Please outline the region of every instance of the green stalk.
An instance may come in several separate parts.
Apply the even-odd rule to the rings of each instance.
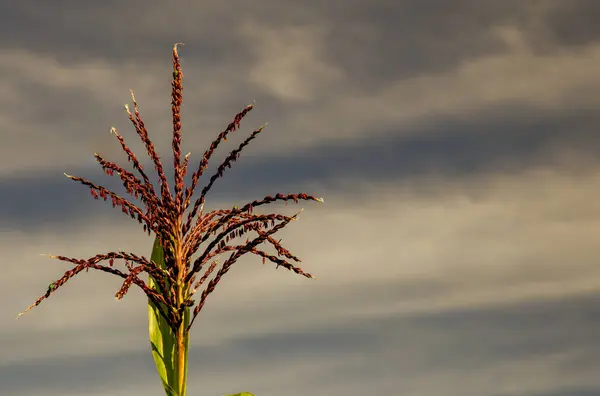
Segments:
[[[186,330],[190,320],[190,310],[187,306],[184,311],[184,319],[179,326],[176,336],[177,354],[177,378],[178,382],[179,396],[186,396],[187,371],[189,336],[189,330]],[[185,272],[183,271],[181,263],[177,263],[179,270],[179,275],[177,289],[177,300],[178,304],[182,304],[187,298],[188,291],[184,282]]]
[[[154,360],[160,377],[167,396],[185,396],[186,392],[187,366],[187,361],[189,338],[185,331],[190,319],[190,312],[187,306],[184,312],[184,320],[176,336],[166,321],[159,312],[157,307],[149,299],[148,303],[149,335]],[[164,252],[157,238],[155,240],[150,261],[154,261],[161,268],[166,269],[166,265],[164,259]],[[149,275],[149,286],[155,290],[160,291],[159,285]],[[170,287],[169,282],[165,279],[166,287]]]
[[[187,316],[188,320],[186,324],[185,319],[180,326],[177,333],[177,372],[178,378],[179,396],[185,396],[186,394],[187,361],[188,342],[189,338],[185,330],[187,325],[189,324],[189,308],[186,308],[188,312]]]

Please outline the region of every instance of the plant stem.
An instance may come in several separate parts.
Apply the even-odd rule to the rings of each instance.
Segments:
[[[187,332],[186,330],[187,324],[185,320],[185,311],[183,311],[180,324],[177,329],[176,337],[177,359],[177,372],[178,396],[186,396],[186,375],[187,351],[186,344]],[[181,229],[181,224],[182,220],[180,216],[177,220],[176,236],[174,249],[175,253],[175,264],[178,269],[177,274],[176,300],[179,307],[183,306],[184,302],[187,297],[187,289],[185,280],[186,272],[185,264],[183,258],[183,245],[178,242],[182,240]]]
[[[185,385],[186,359],[185,353],[186,355],[185,341],[186,335],[185,328],[186,326],[183,320],[178,329],[176,337],[177,341],[177,359],[178,391],[178,396],[185,396],[186,384]]]

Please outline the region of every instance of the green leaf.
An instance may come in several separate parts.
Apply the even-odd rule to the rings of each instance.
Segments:
[[[182,395],[177,394],[177,389],[179,389],[176,362],[176,339],[175,335],[164,318],[160,314],[157,307],[149,299],[148,301],[149,336],[154,360],[160,377],[167,396],[185,396],[185,384],[187,381],[187,369],[184,375],[184,391]],[[151,258],[154,262],[162,268],[166,269],[164,257],[164,252],[157,238],[154,243]],[[160,287],[150,275],[149,278],[149,287],[160,292]],[[186,308],[184,316],[185,326],[189,325],[190,315],[189,308]],[[189,337],[185,341],[185,367],[187,368],[187,359],[188,351]],[[169,282],[165,279],[166,287],[170,287]]]
[[[254,395],[248,392],[244,392],[240,393],[227,395],[224,396],[254,396]]]

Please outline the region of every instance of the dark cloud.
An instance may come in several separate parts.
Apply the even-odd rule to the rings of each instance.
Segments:
[[[471,59],[480,61],[472,74],[456,76],[456,81],[477,84],[493,70],[509,80],[512,67],[539,67],[538,57],[507,56],[489,67],[486,56],[512,52],[511,38],[535,55],[559,54],[567,61],[570,52],[600,40],[599,1],[456,0],[451,2],[427,0],[345,0],[285,2],[275,0],[182,2],[134,1],[87,2],[63,0],[0,2],[0,49],[30,53],[13,58],[53,66],[39,55],[49,55],[60,67],[44,75],[62,78],[79,64],[91,64],[73,84],[33,78],[37,67],[23,64],[23,72],[6,61],[6,93],[0,99],[6,124],[16,129],[0,132],[1,146],[14,144],[20,148],[10,162],[32,155],[25,148],[48,152],[51,139],[65,139],[65,144],[42,171],[0,178],[0,232],[30,231],[50,223],[59,233],[89,217],[124,218],[107,203],[94,202],[87,188],[64,178],[54,165],[75,146],[91,143],[86,157],[109,146],[95,145],[95,133],[126,124],[125,116],[115,119],[115,109],[128,99],[123,74],[131,73],[131,88],[153,90],[154,73],[164,68],[164,87],[168,86],[171,44],[181,41],[188,44],[181,57],[187,74],[186,91],[205,94],[185,99],[186,130],[204,130],[204,121],[193,121],[196,109],[213,116],[257,98],[271,126],[286,125],[298,109],[335,108],[336,98],[374,98],[388,88],[416,77],[433,77],[408,89],[417,94],[430,95],[430,82],[458,88],[451,73],[437,79],[435,73],[453,70]],[[477,373],[493,375],[509,363],[527,371],[533,363],[545,377],[536,380],[548,390],[532,389],[517,393],[535,396],[600,396],[597,380],[600,328],[598,295],[561,301],[521,303],[517,305],[357,319],[349,323],[284,332],[267,330],[262,334],[231,340],[225,345],[190,348],[191,381],[207,382],[205,392],[220,393],[247,389],[260,394],[364,395],[373,393],[392,394],[516,396],[494,387],[473,389]],[[595,108],[586,108],[595,96],[593,83],[580,88],[583,62],[563,62],[558,77],[575,79],[574,86],[557,84],[560,94],[534,84],[522,93],[511,79],[508,99],[499,104],[501,84],[486,86],[481,92],[467,85],[461,98],[473,90],[486,102],[471,112],[450,98],[435,105],[456,110],[452,115],[435,114],[412,121],[384,122],[364,128],[362,138],[343,140],[331,127],[312,146],[283,153],[253,151],[259,141],[245,149],[240,160],[216,183],[210,198],[245,202],[268,195],[318,188],[315,195],[353,200],[359,192],[348,181],[394,185],[435,176],[447,181],[496,173],[511,175],[536,167],[586,173],[578,159],[586,157],[598,164],[600,119]],[[112,350],[102,356],[34,358],[1,366],[0,393],[18,395],[52,392],[82,394],[95,391],[113,392],[133,384],[154,382],[156,396],[161,392],[149,351],[135,353]],[[303,50],[304,39],[316,70],[302,74],[302,70],[278,75],[274,84],[300,89],[306,76],[316,76],[309,104],[296,104],[272,87],[261,91],[251,76],[256,66],[276,61],[260,52],[275,38],[297,27],[304,29],[296,45]],[[440,300],[457,287],[446,281],[393,279],[383,286],[367,283],[353,291],[375,311],[377,301]],[[119,180],[102,175],[94,161],[69,160],[82,165],[63,170],[122,192]],[[296,364],[306,364],[311,377],[291,371],[287,378],[272,378],[271,371]],[[100,83],[100,88],[118,76],[119,100],[111,87],[90,95],[88,82]],[[192,138],[185,140],[195,166],[205,147],[196,150]],[[557,94],[542,105],[529,97],[531,92]],[[147,125],[169,113],[168,105],[159,111],[149,110]],[[214,158],[208,175],[235,143]],[[551,357],[564,353],[558,374]],[[510,281],[534,275],[514,270]],[[231,80],[219,80],[223,71],[232,72]],[[330,79],[339,84],[336,91],[328,92]],[[163,153],[165,167],[171,168],[170,156]],[[291,303],[290,316],[302,302]],[[339,67],[346,77],[334,80]],[[84,327],[71,333],[98,331]],[[386,233],[398,225],[392,224],[388,230],[363,230]],[[139,75],[130,71],[139,65],[143,68]],[[384,103],[384,109],[404,103]],[[204,104],[209,91],[213,104]],[[559,110],[547,103],[563,103]],[[126,139],[133,141],[129,124]]]
[[[580,45],[597,39],[600,31],[593,22],[598,6],[595,1],[551,2],[530,1],[525,6],[522,1],[464,0],[449,2],[413,0],[400,2],[383,1],[338,0],[323,2],[283,3],[271,0],[248,3],[237,1],[230,2],[180,3],[176,7],[153,1],[83,3],[70,0],[45,4],[29,1],[0,5],[0,44],[2,48],[27,49],[38,53],[55,55],[59,62],[70,63],[96,57],[112,61],[162,59],[165,51],[175,42],[182,41],[192,48],[185,56],[196,63],[217,64],[227,62],[249,63],[252,58],[247,42],[238,33],[239,25],[248,22],[260,26],[279,28],[294,26],[323,27],[325,32],[323,57],[343,67],[351,81],[362,89],[377,89],[390,80],[451,69],[467,59],[506,50],[506,45],[489,29],[494,26],[514,26],[526,33],[526,39],[535,49],[550,40],[558,46]],[[549,3],[551,7],[541,7],[542,3]]]
[[[560,48],[572,48],[590,44],[600,40],[600,30],[597,23],[597,18],[600,13],[600,3],[593,0],[582,0],[564,1],[554,0],[545,2],[538,2],[538,7],[533,8],[538,10],[540,14],[534,15],[532,19],[522,25],[523,29],[530,37],[530,42],[534,48],[543,46],[544,41]]]
[[[56,357],[23,363],[12,363],[7,367],[3,367],[0,373],[0,381],[4,394],[32,394],[49,389],[67,394],[71,392],[79,392],[83,394],[87,392],[108,391],[117,384],[124,385],[143,381],[145,376],[141,375],[150,372],[152,360],[148,354],[140,353],[136,354],[116,354],[105,357],[72,357],[64,358]],[[23,381],[23,378],[35,378],[35,381]],[[161,385],[156,379],[157,387]]]
[[[505,46],[488,31],[492,25],[503,22],[510,16],[519,12],[519,3],[512,1],[456,1],[448,2],[411,0],[399,2],[380,1],[371,3],[356,1],[354,8],[342,1],[334,2],[340,7],[329,11],[333,25],[328,34],[329,39],[327,54],[334,62],[343,66],[350,80],[365,90],[378,90],[391,80],[432,73],[453,69],[464,60],[501,51]],[[342,18],[337,17],[340,12]]]
[[[600,387],[565,387],[558,390],[547,392],[532,392],[527,395],[533,396],[562,396],[566,395],[575,396],[600,396]],[[507,394],[498,394],[498,396],[510,396]]]
[[[157,2],[134,1],[128,2],[109,1],[98,3],[84,3],[67,0],[50,4],[26,1],[15,4],[1,4],[1,37],[0,46],[6,49],[26,49],[41,54],[50,54],[56,56],[59,62],[71,63],[95,57],[118,61],[134,59],[143,60],[162,58],[162,54],[176,42],[183,41],[193,46],[196,61],[219,62],[231,60],[230,55],[240,56],[240,46],[230,29],[218,29],[234,22],[226,16],[235,14],[226,12],[226,7],[218,18],[208,18],[188,10],[186,5],[174,7]],[[185,28],[194,22],[198,22],[193,32]],[[214,8],[209,5],[206,11],[214,13]],[[218,30],[218,40],[214,34]]]
[[[332,195],[344,188],[339,182],[353,178],[365,179],[376,182],[400,183],[404,180],[414,180],[431,175],[446,176],[448,180],[480,174],[506,172],[517,173],[532,167],[565,168],[565,163],[560,161],[560,153],[567,152],[598,158],[600,143],[596,128],[600,121],[597,112],[541,113],[523,105],[490,110],[461,117],[432,117],[426,122],[413,126],[410,133],[389,133],[378,139],[369,139],[369,132],[365,131],[365,137],[350,144],[341,142],[327,143],[294,152],[285,156],[267,155],[255,156],[251,145],[245,149],[239,161],[213,186],[210,199],[233,199],[245,202],[278,192],[289,193],[303,191],[305,185],[317,183],[325,188],[320,191],[307,191],[322,196]],[[1,228],[30,228],[41,222],[69,222],[91,212],[121,216],[107,204],[96,203],[89,195],[88,188],[68,180],[57,172],[41,172],[38,176],[19,179],[4,179],[0,184],[0,200],[5,203],[0,208]],[[90,161],[90,168],[68,169],[68,173],[87,178],[120,193],[124,191],[117,179],[103,175],[98,166]],[[210,176],[232,146],[227,146],[214,157],[206,176]],[[571,163],[571,170],[579,173],[580,163]],[[200,157],[191,156],[194,170]],[[153,169],[149,162],[145,169]],[[165,162],[168,169],[171,162]]]
[[[264,378],[270,378],[270,372],[278,367],[302,362],[320,367],[308,378],[297,377],[290,383],[274,381],[279,386],[287,386],[289,395],[304,394],[294,386],[300,384],[314,395],[326,395],[330,386],[337,385],[354,389],[345,393],[350,396],[363,394],[361,384],[371,386],[380,383],[393,389],[401,389],[447,372],[462,373],[462,378],[455,381],[470,389],[469,372],[473,370],[496,370],[495,364],[508,361],[523,362],[523,370],[527,370],[526,359],[549,357],[558,352],[575,352],[574,364],[562,364],[564,375],[576,375],[579,369],[576,359],[597,356],[600,334],[600,301],[596,295],[560,301],[533,302],[495,308],[464,309],[435,314],[398,316],[356,321],[350,324],[295,332],[261,334],[234,340],[222,345],[190,348],[190,377],[201,384],[208,382],[212,388],[216,383],[208,378],[228,378],[220,386],[247,388],[248,384],[231,382],[238,374],[250,370],[258,361]],[[160,394],[150,353],[144,352],[117,352],[103,356],[52,358],[11,364],[0,370],[0,383],[5,394],[31,394],[47,389],[69,392],[114,391],[131,384],[153,381],[156,385],[156,395]],[[544,393],[528,392],[519,394],[546,396],[562,394],[593,395],[597,388],[574,389],[572,387]],[[479,395],[516,395],[495,390],[491,388],[481,389]],[[588,369],[598,368],[598,360],[590,359]],[[427,395],[443,395],[441,388]],[[202,389],[207,391],[224,392],[222,389]],[[21,378],[36,378],[24,382]],[[250,389],[258,394],[262,389]],[[198,331],[194,337],[203,337]]]
[[[597,354],[600,337],[596,330],[600,324],[600,297],[592,295],[588,297],[548,302],[530,302],[494,309],[470,309],[456,310],[414,319],[414,323],[426,329],[439,328],[448,329],[461,335],[458,342],[453,343],[452,352],[445,348],[448,359],[456,359],[475,364],[482,364],[487,361],[517,361],[529,357],[551,355],[558,352],[577,352],[589,357]],[[569,371],[579,370],[577,360],[573,360],[571,365],[564,368]],[[445,361],[436,359],[436,364],[451,364],[451,360]],[[599,364],[590,360],[590,364]]]

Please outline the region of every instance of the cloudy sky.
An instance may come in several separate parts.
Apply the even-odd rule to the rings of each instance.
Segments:
[[[286,247],[303,260],[303,268],[318,277],[312,281],[249,257],[237,263],[218,286],[191,331],[189,395],[216,395],[249,390],[258,396],[343,395],[462,396],[600,396],[600,243],[600,27],[600,2],[580,0],[423,0],[227,1],[118,1],[86,2],[69,0],[0,2],[0,249],[3,253],[0,293],[0,392],[4,396],[163,395],[149,350],[145,295],[135,288],[121,302],[113,299],[121,281],[104,273],[82,273],[38,307],[17,321],[15,317],[70,266],[41,256],[40,252],[82,258],[119,249],[149,256],[152,242],[129,217],[90,197],[86,188],[63,177],[65,171],[119,190],[119,184],[103,174],[91,155],[95,152],[124,165],[127,161],[108,129],[116,127],[142,159],[146,158],[123,109],[133,88],[151,137],[169,166],[171,47],[179,41],[184,74],[183,147],[195,167],[207,146],[242,107],[255,102],[255,108],[215,158],[213,167],[252,130],[268,121],[266,128],[211,191],[210,207],[229,207],[277,193],[305,192],[324,197],[325,205],[303,201],[301,218],[280,233]],[[274,205],[289,215],[300,207]]]

